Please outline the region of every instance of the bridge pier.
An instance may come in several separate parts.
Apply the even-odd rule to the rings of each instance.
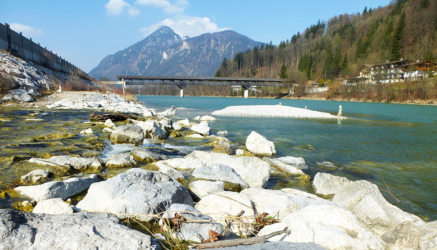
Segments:
[[[126,102],[125,93],[125,89],[126,87],[124,78],[122,78],[122,82],[123,96],[125,102]]]
[[[181,88],[180,91],[180,97],[183,98],[184,98],[184,89]]]
[[[244,98],[248,98],[249,96],[249,90],[248,89],[244,89]]]

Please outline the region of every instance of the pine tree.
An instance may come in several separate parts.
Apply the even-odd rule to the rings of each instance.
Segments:
[[[361,14],[363,15],[367,15],[368,14],[367,7],[367,5],[364,9],[363,13]]]
[[[348,63],[348,58],[347,53],[346,53],[343,59],[341,67],[341,71],[343,76],[345,76],[349,74]]]
[[[280,78],[282,79],[286,79],[287,77],[287,69],[285,65],[285,63],[283,63],[280,70]]]
[[[430,5],[430,4],[429,0],[421,0],[420,4],[419,5],[419,10],[422,9],[428,8]]]
[[[401,42],[405,25],[405,19],[406,17],[404,12],[403,12],[400,17],[398,25],[395,31],[391,46],[391,49],[390,60],[393,61],[399,60],[401,57],[400,48],[401,50]]]

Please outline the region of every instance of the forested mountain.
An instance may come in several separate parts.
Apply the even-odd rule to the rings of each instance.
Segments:
[[[235,53],[248,50],[261,45],[261,43],[253,41],[247,37],[230,30],[210,34],[208,33],[192,38],[183,37],[168,27],[162,26],[153,33],[143,40],[131,46],[112,55],[105,57],[89,74],[97,79],[106,78],[115,80],[117,75],[171,76],[212,76],[224,57],[231,58]]]
[[[329,79],[333,80],[348,76],[356,75],[364,64],[375,64],[387,61],[396,61],[401,59],[435,61],[437,56],[437,0],[397,0],[386,6],[373,9],[366,7],[361,13],[353,14],[344,14],[336,16],[327,21],[320,21],[301,33],[299,32],[277,46],[271,44],[255,48],[242,53],[237,53],[233,58],[224,60],[216,72],[215,76],[240,76],[244,77],[287,78],[302,82],[309,80]]]

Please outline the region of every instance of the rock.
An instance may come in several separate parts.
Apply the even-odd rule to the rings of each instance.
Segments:
[[[197,134],[189,134],[191,135],[186,135],[185,138],[200,139],[205,139],[205,137],[201,135]]]
[[[144,134],[143,130],[140,126],[136,125],[124,125],[116,128],[112,134],[111,133],[110,138],[113,144],[128,143],[129,143],[133,144],[137,146],[142,145],[144,138]]]
[[[109,128],[105,128],[101,131],[104,133],[110,133],[114,132],[114,130]]]
[[[172,178],[175,179],[185,179],[185,178],[182,173],[170,167],[162,162],[157,162],[153,164],[160,169],[159,170],[159,171],[166,174]]]
[[[52,199],[44,200],[38,203],[35,207],[33,213],[57,214],[65,214],[63,213],[72,214],[73,210],[70,205],[66,203],[60,198],[54,198]]]
[[[280,170],[293,175],[303,175],[304,173],[303,171],[294,167],[294,166],[283,163],[283,162],[276,159],[271,159],[267,157],[263,157],[263,160],[270,164],[271,165],[279,169]]]
[[[286,227],[293,232],[288,235],[282,234],[269,239],[270,242],[278,241],[289,242],[313,242],[329,249],[339,250],[348,249],[385,249],[386,245],[378,236],[370,231],[363,225],[359,221],[354,214],[347,210],[339,207],[326,205],[318,205],[316,206],[309,206],[290,214],[283,219],[281,223],[270,225],[263,228],[258,235],[262,236],[272,232],[282,230]]]
[[[201,160],[197,159],[176,158],[172,158],[161,162],[173,168],[180,169],[185,169],[183,170],[190,169],[194,169],[205,166],[203,162]]]
[[[106,162],[105,165],[108,168],[131,168],[135,166],[136,166],[136,161],[135,161],[133,156],[128,152],[129,153],[123,153],[119,154],[111,155]]]
[[[159,123],[161,128],[166,132],[168,132],[168,130],[172,129],[172,120],[168,118],[165,118],[165,117],[161,119],[160,118]]]
[[[221,131],[217,132],[217,135],[222,136],[226,136],[228,133],[226,130],[225,131]]]
[[[244,194],[227,191],[207,195],[196,204],[195,208],[199,210],[201,213],[208,214],[217,222],[223,222],[226,216],[233,216],[238,215],[242,211],[244,211],[244,217],[243,221],[250,223],[254,221],[254,212],[252,208],[252,204],[249,198]],[[251,235],[252,233],[248,230],[241,229],[242,236]],[[239,230],[234,224],[231,228],[232,231],[238,235],[240,235]]]
[[[313,183],[315,190],[317,194],[328,195],[333,195],[345,185],[349,184],[350,182],[351,181],[344,177],[340,177],[325,173],[320,172],[315,175]]]
[[[221,153],[230,155],[231,153],[231,148],[230,150],[231,145],[227,142],[223,141],[219,141],[217,144],[217,145],[213,150],[214,153]]]
[[[193,120],[200,120],[201,117],[200,116],[196,116]]]
[[[307,206],[322,205],[337,206],[344,207],[326,200],[318,199],[306,198],[302,196],[299,196],[277,190],[271,190],[259,188],[249,188],[239,192],[246,196],[254,203],[256,208],[259,213],[267,213],[271,216],[277,215],[280,220],[284,219],[287,215],[291,213],[307,207]]]
[[[206,196],[210,194],[222,192],[224,191],[224,183],[220,181],[210,182],[212,181],[205,181],[201,180],[199,181],[195,181],[190,183],[188,187],[191,192],[194,193],[197,197],[201,199]]]
[[[337,165],[336,167],[332,162],[327,161],[324,161],[320,162],[316,162],[316,163],[320,169],[321,168],[331,170],[335,170],[337,169]]]
[[[244,154],[244,150],[240,149],[237,149],[236,152],[236,156],[243,156]]]
[[[348,184],[342,186],[335,194],[332,201],[344,205],[347,209],[351,211],[359,218],[361,222],[374,232],[380,235],[404,222],[422,222],[422,220],[416,216],[405,212],[386,201],[380,192],[378,186],[367,181],[360,180],[360,181],[349,182]]]
[[[38,202],[49,199],[56,198],[66,199],[85,190],[89,188],[91,184],[99,181],[99,176],[93,174],[88,177],[80,178],[71,178],[67,180],[63,181],[57,181],[45,183],[40,185],[30,186],[20,186],[15,188],[16,191],[24,195],[28,196],[32,198]]]
[[[139,122],[138,125],[139,126],[143,129],[144,133],[145,134],[147,138],[152,138],[158,140],[166,139],[167,137],[167,132],[162,128],[160,123],[159,122],[154,120],[150,120],[150,121],[143,122]]]
[[[209,223],[197,223],[183,222],[178,232],[173,232],[174,236],[182,240],[200,242],[199,235],[204,239],[209,238],[209,231],[212,230],[219,234],[221,234],[224,230],[223,225],[220,223],[214,221]],[[205,221],[212,220],[211,216],[200,214],[200,211],[191,206],[183,204],[172,204],[163,215],[163,219],[173,218],[177,214],[183,216],[186,220],[195,221]],[[227,239],[236,237],[234,235],[230,236],[228,235]],[[161,220],[160,225],[166,223]],[[187,211],[185,213],[180,211]]]
[[[166,116],[172,115],[176,115],[176,107],[175,109],[173,105],[172,107],[160,113],[161,115]]]
[[[88,128],[88,129],[80,131],[80,134],[93,134],[93,132],[91,128]]]
[[[26,122],[43,122],[46,120],[42,119],[34,118],[28,118],[30,119],[25,119]]]
[[[270,172],[271,168],[269,164],[256,157],[250,157],[244,156],[240,157],[227,155],[226,154],[212,153],[200,151],[194,151],[184,158],[186,159],[197,159],[201,161],[205,167],[214,163],[223,164],[228,166],[234,169],[237,174],[241,176],[244,181],[249,184],[250,187],[262,187],[266,185],[268,180],[270,176]]]
[[[173,123],[172,126],[173,129],[177,131],[180,131],[184,128],[178,123]]]
[[[282,162],[284,162],[283,163],[291,165],[296,168],[301,169],[307,169],[308,167],[305,162],[305,160],[303,157],[299,157],[285,156],[287,157],[282,157],[276,158],[274,159]]]
[[[107,119],[104,124],[104,126],[113,130],[117,129],[116,128],[116,125],[113,123],[111,119]]]
[[[14,90],[10,90],[8,93],[12,98],[18,101],[25,102],[33,102],[34,100],[34,98],[30,96],[26,90],[22,89],[12,89]]]
[[[274,143],[266,139],[261,135],[254,131],[252,131],[250,135],[247,138],[246,142],[246,146],[247,150],[256,155],[265,156],[271,156],[276,154]]]
[[[228,166],[223,164],[214,163],[208,166],[196,168],[192,174],[195,178],[202,179],[215,180],[228,182],[238,184],[242,187],[246,188],[250,186],[238,175],[234,169]]]
[[[58,215],[27,213],[9,209],[0,210],[0,249],[33,249],[37,250],[54,249],[136,249],[152,249],[151,237],[123,225],[115,216],[101,213],[56,214]]]
[[[282,250],[326,250],[326,248],[317,244],[311,242],[305,243],[282,242],[281,242],[277,242],[269,242],[257,244],[249,245],[244,245],[232,247],[228,247],[220,248],[220,250],[265,250],[269,249]]]
[[[176,131],[172,131],[169,136],[170,138],[174,138],[181,137],[182,136],[180,132],[175,130]]]
[[[136,161],[145,162],[149,163],[158,161],[163,160],[167,160],[167,156],[163,155],[158,155],[160,154],[153,153],[144,149],[135,149],[131,151],[131,155],[133,156]]]
[[[210,132],[210,128],[207,122],[203,121],[198,124],[193,124],[195,125],[191,126],[191,130],[202,135],[207,136],[208,136]]]
[[[180,120],[176,122],[178,124],[182,126],[183,127],[188,128],[190,125],[190,123],[188,119],[183,119],[185,120]]]
[[[34,163],[38,165],[52,166],[60,168],[63,170],[69,170],[73,169],[78,170],[98,170],[102,168],[101,163],[95,158],[83,158],[67,156],[54,156],[48,159],[34,158],[29,159],[29,163]]]
[[[390,249],[436,249],[437,245],[436,241],[437,237],[437,222],[434,221],[429,223],[417,222],[405,222],[400,224],[394,228],[384,233],[381,237],[384,241],[390,244]]]
[[[86,211],[95,212],[106,212],[115,214],[122,218],[129,216],[135,217],[141,220],[148,221],[154,218],[146,215],[161,212],[169,207],[174,203],[180,203],[189,205],[193,205],[193,201],[186,188],[178,182],[162,172],[154,172],[135,168],[104,181],[93,184],[89,189],[84,199],[78,203],[76,207]]]
[[[301,197],[315,200],[326,201],[325,199],[321,198],[316,195],[305,192],[300,190],[289,188],[283,188],[285,189],[281,189],[281,191],[286,193]]]
[[[204,115],[206,116],[203,116],[199,119],[202,121],[214,121],[217,119],[213,117],[208,115]]]
[[[30,183],[35,183],[46,180],[49,177],[50,173],[49,171],[41,169],[36,170],[32,171],[25,175],[20,178],[21,182],[25,184]]]

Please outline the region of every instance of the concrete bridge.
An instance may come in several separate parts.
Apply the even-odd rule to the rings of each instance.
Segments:
[[[184,88],[189,85],[207,85],[224,86],[241,85],[244,90],[244,98],[248,98],[249,92],[249,88],[252,86],[292,86],[287,84],[285,80],[281,79],[274,79],[252,78],[236,78],[214,77],[184,77],[162,76],[116,76],[121,81],[117,82],[112,82],[112,84],[123,84],[123,94],[125,91],[126,85],[173,85],[177,86],[180,90],[180,97],[184,98]]]

